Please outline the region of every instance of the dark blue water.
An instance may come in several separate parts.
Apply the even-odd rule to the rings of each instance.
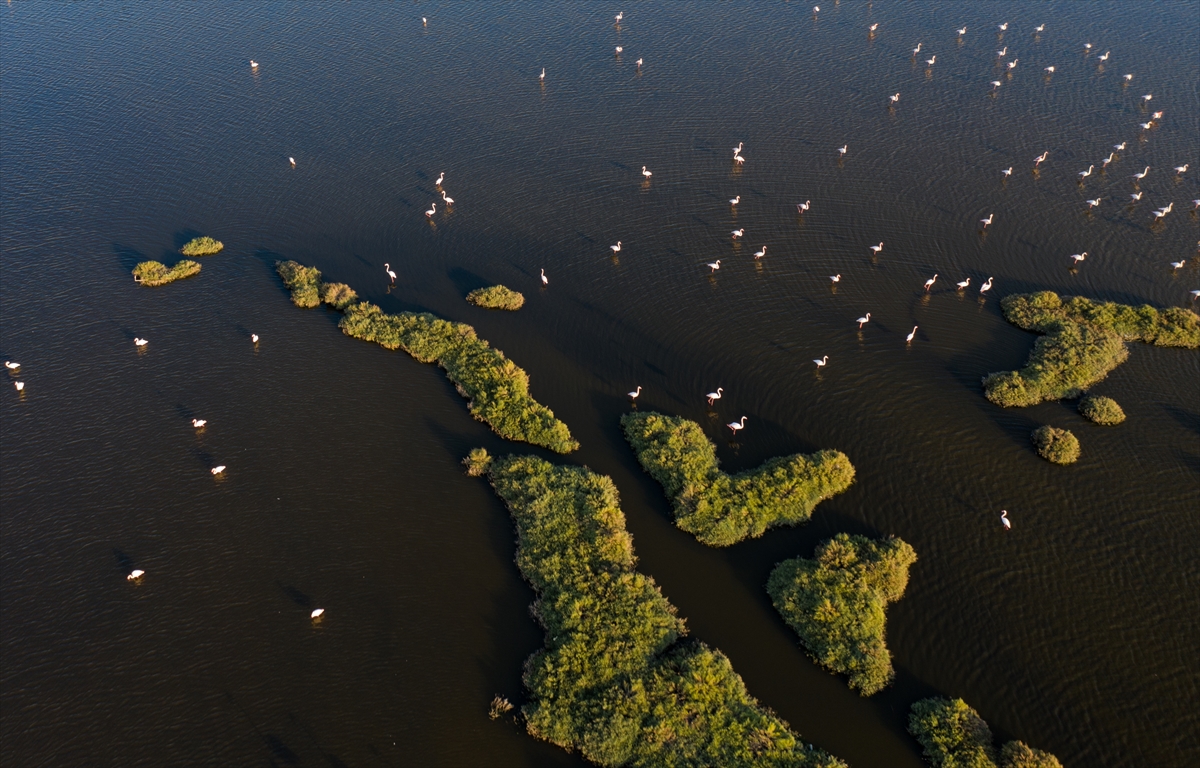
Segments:
[[[1003,738],[1020,738],[1075,765],[1184,765],[1197,762],[1200,521],[1200,355],[1139,345],[1096,391],[1118,399],[1130,419],[1115,429],[1085,423],[1068,402],[1004,411],[981,397],[980,375],[1021,365],[1034,338],[1004,322],[997,301],[1009,292],[1045,289],[1137,303],[1184,306],[1200,283],[1200,224],[1189,201],[1200,196],[1200,3],[828,3],[814,19],[810,4],[636,4],[10,4],[0,11],[0,357],[20,361],[25,390],[0,396],[0,756],[7,765],[549,765],[576,759],[485,713],[493,694],[521,701],[520,665],[542,642],[513,559],[512,525],[484,483],[463,476],[459,460],[473,446],[520,451],[474,420],[438,369],[342,336],[331,313],[293,308],[271,268],[278,257],[316,265],[390,311],[421,308],[470,324],[531,374],[533,394],[569,424],[584,448],[566,459],[614,476],[641,561],[699,638],[727,652],[751,691],[809,740],[859,766],[919,764],[919,748],[904,731],[909,704],[926,695],[964,696]],[[616,423],[640,383],[640,405],[700,420],[732,471],[787,452],[837,447],[857,465],[856,485],[820,507],[812,523],[718,552],[674,529],[659,487],[638,469]],[[809,661],[762,591],[770,567],[839,531],[903,536],[919,554],[906,597],[888,610],[897,684],[867,701]],[[154,290],[134,285],[128,271],[142,259],[167,260],[197,233],[226,243],[195,278]],[[1077,466],[1054,467],[1033,454],[1027,433],[1042,422],[1073,429],[1084,447]],[[462,301],[467,290],[498,281],[527,294],[520,313],[489,313]],[[439,172],[455,206],[426,219]],[[1128,149],[1078,185],[1077,175],[1125,141]],[[721,425],[745,415],[748,428],[732,443]],[[702,395],[720,385],[726,395],[710,414]],[[1151,165],[1137,205],[1131,175]],[[1174,202],[1173,212],[1153,227],[1151,211]],[[139,586],[124,581],[130,567],[148,572]],[[400,273],[390,291],[382,264]]]

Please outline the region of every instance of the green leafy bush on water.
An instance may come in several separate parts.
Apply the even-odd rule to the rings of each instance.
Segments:
[[[924,748],[925,756],[935,768],[1063,768],[1058,759],[1050,753],[1034,749],[1019,741],[1010,741],[1003,746],[997,762],[991,730],[980,716],[961,699],[939,698],[922,699],[911,706],[908,730]]]
[[[149,261],[138,263],[132,272],[135,282],[148,286],[161,286],[177,280],[198,274],[201,270],[201,265],[195,261],[187,260],[182,260],[169,268],[157,261]]]
[[[180,250],[183,255],[188,256],[203,256],[215,254],[219,252],[224,248],[223,243],[207,236],[201,236],[193,239],[184,245]]]
[[[546,645],[527,660],[523,678],[531,700],[522,708],[529,733],[567,749],[578,749],[586,759],[604,766],[843,766],[835,757],[803,745],[783,720],[755,702],[725,656],[699,642],[681,641],[686,625],[650,578],[634,569],[637,562],[613,481],[582,467],[557,466],[534,456],[509,456],[493,460],[487,473],[495,491],[508,506],[518,533],[517,566],[538,595],[532,610],[546,631]]]
[[[796,558],[779,563],[770,574],[767,589],[777,610],[797,633],[815,661],[832,671],[849,675],[849,685],[867,697],[886,687],[894,677],[890,654],[885,644],[885,607],[902,596],[907,585],[909,568],[918,558],[911,546],[896,537],[879,541],[843,533],[817,547],[815,559]]]
[[[798,454],[770,459],[758,468],[730,476],[719,469],[714,446],[696,422],[649,412],[628,414],[621,418],[624,432],[644,469],[661,484],[672,501],[677,525],[708,546],[728,546],[750,537],[759,537],[770,526],[802,523],[809,519],[817,503],[845,490],[852,483],[855,471],[848,458],[836,450],[825,450],[809,455]]]
[[[277,270],[292,293],[292,302],[301,307],[317,307],[323,299],[344,312],[339,327],[349,336],[378,343],[388,349],[402,349],[420,361],[440,365],[461,394],[469,400],[469,411],[503,437],[545,447],[560,453],[567,453],[578,448],[566,424],[555,418],[553,412],[533,399],[528,390],[528,374],[478,336],[470,325],[443,320],[429,313],[402,312],[390,315],[368,302],[355,303],[356,295],[347,285],[322,283],[320,271],[291,261],[277,263]]]
[[[1062,465],[1071,464],[1078,460],[1080,453],[1080,445],[1077,438],[1069,430],[1054,428],[1048,425],[1043,425],[1033,431],[1031,438],[1039,455],[1051,462]]]
[[[1116,425],[1122,423],[1126,417],[1120,405],[1113,399],[1103,396],[1088,396],[1081,399],[1078,407],[1079,413],[1092,422],[1103,425]]]
[[[1147,305],[1136,307],[1109,302],[1099,302],[1080,297],[1060,297],[1052,292],[1005,296],[1001,303],[1006,318],[1015,325],[1044,335],[1036,341],[1027,366],[1019,371],[992,373],[984,378],[985,393],[989,400],[1003,406],[1029,406],[1046,400],[1075,398],[1101,380],[1128,357],[1127,341],[1140,341],[1160,346],[1200,348],[1200,316],[1189,310],[1175,307],[1157,310]]]
[[[512,290],[501,284],[474,290],[467,294],[466,298],[468,302],[486,308],[508,310],[512,311],[519,310],[523,305],[525,300],[523,294]]]

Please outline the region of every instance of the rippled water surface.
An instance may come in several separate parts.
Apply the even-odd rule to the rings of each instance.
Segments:
[[[1005,293],[1041,289],[1130,302],[1185,306],[1199,285],[1200,191],[1200,7],[1198,3],[827,3],[816,18],[807,3],[637,4],[622,8],[598,3],[9,4],[0,10],[1,357],[20,361],[24,393],[2,392],[0,757],[6,765],[567,765],[578,759],[485,714],[494,693],[521,701],[521,663],[541,644],[504,507],[458,464],[470,447],[520,451],[475,421],[439,369],[341,335],[332,312],[293,308],[272,269],[278,257],[314,264],[389,311],[420,308],[469,323],[531,374],[533,394],[567,422],[584,447],[569,458],[615,478],[640,559],[699,638],[727,652],[751,691],[806,738],[859,766],[917,766],[920,751],[904,730],[909,704],[926,695],[964,696],[1003,738],[1020,738],[1076,766],[1183,765],[1199,762],[1200,355],[1142,345],[1096,390],[1120,401],[1130,418],[1118,429],[1090,425],[1067,402],[1003,411],[982,398],[980,376],[1021,365],[1035,337],[1004,322],[997,302]],[[640,383],[640,405],[700,420],[734,471],[783,453],[837,447],[858,467],[855,486],[820,506],[811,524],[717,551],[674,529],[659,487],[636,466],[616,421]],[[906,597],[888,610],[896,685],[866,701],[808,660],[762,590],[771,566],[840,531],[903,536],[919,553]],[[226,242],[198,277],[159,289],[135,287],[128,272],[140,260],[165,259],[197,233]],[[1033,454],[1027,433],[1041,422],[1074,429],[1084,448],[1077,466],[1054,467]],[[467,290],[497,281],[527,294],[520,313],[491,313],[465,304]],[[439,172],[456,206],[426,220]],[[1079,184],[1076,176],[1123,141],[1128,148]],[[1149,165],[1142,201],[1131,206],[1132,174]],[[726,396],[711,410],[701,396],[720,385]],[[721,424],[749,416],[735,442]],[[1150,212],[1173,201],[1173,212],[1153,227]],[[143,584],[126,583],[128,568],[147,570]],[[382,265],[400,273],[390,291]]]

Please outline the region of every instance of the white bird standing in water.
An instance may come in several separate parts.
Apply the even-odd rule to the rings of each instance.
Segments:
[[[140,579],[144,576],[144,570],[140,569],[133,569],[126,577],[127,581],[136,581]]]
[[[617,55],[621,54],[624,50],[622,46],[616,46],[615,51]]]
[[[873,251],[876,256],[881,252],[883,248],[883,243],[882,241],[877,245],[869,246],[869,249]]]
[[[1130,82],[1133,78],[1133,74],[1125,74],[1123,77],[1126,83]]]
[[[919,326],[914,325],[912,331],[908,334],[905,341],[910,343],[914,340],[916,332]]]
[[[642,165],[642,174],[644,178],[648,179],[652,176],[652,172],[648,171],[646,166]]]
[[[1103,198],[1097,198],[1095,199],[1090,199],[1085,201],[1090,208],[1097,208]]]
[[[990,82],[993,88],[993,91],[997,90],[998,88],[1002,86],[1002,82],[997,80]]]
[[[935,64],[936,60],[936,54],[929,59],[924,63],[926,63],[928,67],[931,67]]]
[[[740,195],[739,195],[734,198],[728,201],[731,206],[735,206],[739,204],[740,202]]]
[[[1099,56],[1098,59],[1099,61],[1103,62],[1107,61],[1110,55],[1110,51],[1106,51],[1103,55]]]
[[[898,92],[893,95],[889,97],[889,102],[890,100],[891,105],[895,105],[900,99],[900,95]]]
[[[313,610],[310,614],[310,618],[314,620],[320,619],[326,609],[318,608]]]
[[[1189,167],[1188,163],[1183,165],[1175,167],[1174,169],[1177,175],[1181,175],[1187,171]]]
[[[1052,65],[1044,68],[1044,70],[1048,73],[1053,74],[1055,71],[1055,67]]]
[[[135,337],[134,342],[135,346],[142,347],[148,344],[148,340],[140,338]]]
[[[1002,510],[1001,517],[1000,515],[1002,524],[1006,530],[1011,530],[1011,523],[1007,515],[1008,515],[1007,510]]]
[[[870,320],[871,314],[870,312],[867,312],[864,317],[859,317],[856,321],[859,325],[860,331],[864,325]]]
[[[730,232],[733,239],[737,239],[743,236],[744,232],[744,228],[734,230]]]
[[[802,213],[807,211],[810,209],[810,205],[811,201],[807,200],[803,204],[797,204],[798,212]]]
[[[621,11],[614,17],[617,23],[619,24],[623,19],[623,11]]]
[[[1140,191],[1130,195],[1133,201],[1138,202],[1141,198],[1144,193]]]
[[[289,160],[291,167],[295,168],[296,166],[296,162],[294,158],[295,157],[289,157]]]
[[[999,30],[1002,32],[1007,30],[1008,24],[1007,22],[1006,22],[999,25],[998,26]]]
[[[389,277],[393,284],[396,280],[397,276],[395,272],[390,269],[390,264],[385,262],[385,272]]]
[[[428,218],[432,218],[436,211],[436,203],[431,203],[431,208],[424,213]]]
[[[1106,168],[1108,164],[1112,162],[1115,156],[1115,152],[1111,152],[1109,156],[1102,161],[1102,170]]]
[[[643,60],[644,59],[640,58],[636,61],[636,65],[639,71],[643,63]]]
[[[1014,70],[1017,65],[1020,59],[1015,59],[1008,63],[1007,67],[1009,71]]]
[[[256,334],[251,334],[251,339],[252,343],[257,344],[259,340],[259,336]]]
[[[546,69],[542,68],[539,78],[540,81],[544,82],[545,76],[545,70]]]
[[[839,155],[843,157],[847,152],[848,148],[848,144],[837,149]]]
[[[618,241],[618,243],[614,245],[610,246],[610,250],[615,254],[622,250],[622,241]]]
[[[924,285],[924,289],[927,293],[929,291],[936,281],[938,275],[936,272],[935,275],[929,279],[925,281]]]
[[[812,359],[818,369],[826,365],[830,356],[826,355],[821,359]]]
[[[1001,171],[1002,175],[1007,178],[1007,177],[1011,176],[1013,170],[1011,166],[1010,167]]]
[[[919,42],[916,48],[914,48],[912,52],[912,56],[915,58],[916,55],[920,52],[922,45],[923,44]]]
[[[766,254],[767,247],[768,246],[764,245],[761,250],[755,253],[754,256],[755,260],[760,259]]]
[[[211,474],[215,476],[221,474],[226,469],[226,465],[219,465],[214,467],[210,470]]]
[[[991,289],[993,285],[993,278],[989,277],[980,287],[980,293],[981,295],[985,293]]]
[[[454,204],[454,200],[452,198],[448,197],[444,190],[442,192],[442,197],[447,207]]]
[[[1004,47],[1002,50],[997,52],[998,58],[1003,58],[1007,53],[1007,47]]]
[[[545,273],[544,268],[542,268],[540,278],[543,285],[548,285],[548,279]]]
[[[1178,270],[1182,268],[1186,263],[1186,259],[1175,262],[1171,262],[1171,266],[1172,266],[1174,270]]]
[[[1094,167],[1094,165],[1090,165],[1086,171],[1082,171],[1078,173],[1081,181],[1092,174]]]
[[[4,365],[7,369],[12,370],[16,370],[20,368],[20,363],[16,362],[6,361]]]
[[[1142,97],[1144,102],[1149,102],[1153,98],[1152,94],[1146,94]]]
[[[835,284],[841,281],[841,274],[838,274],[833,276],[829,276],[829,279]]]
[[[1035,158],[1035,169],[1043,162],[1048,158],[1048,151],[1044,151],[1042,154]]]
[[[961,36],[965,35],[966,31],[967,31],[967,27],[964,27],[957,30],[957,35],[961,37]]]
[[[958,290],[962,291],[969,287],[970,283],[970,279],[969,277],[964,280],[956,283]]]
[[[746,415],[740,418],[740,422],[732,422],[725,425],[730,428],[735,435],[739,430],[743,429],[747,419]]]
[[[716,261],[705,264],[710,267],[710,274],[714,273],[720,268],[720,264],[721,260],[717,259]]]
[[[253,69],[257,69],[259,65],[258,64],[255,60],[250,60],[250,64],[252,68]]]
[[[14,384],[15,388],[18,392],[23,391],[25,384],[21,381],[15,381]]]
[[[1139,181],[1145,178],[1148,173],[1150,166],[1146,166],[1142,172],[1133,174],[1132,178],[1139,180]]]
[[[994,213],[992,213],[986,218],[980,220],[983,225],[983,229],[986,229],[993,221],[994,217]]]
[[[1074,266],[1086,259],[1088,254],[1085,250],[1085,252],[1078,254],[1071,255],[1070,257],[1074,262]]]
[[[718,387],[716,392],[707,393],[706,397],[708,402],[709,407],[713,405],[715,401],[721,399],[723,392],[723,388]]]
[[[445,175],[444,172],[440,172],[439,176],[435,181],[435,186],[441,187]]]
[[[632,391],[627,393],[631,400],[635,400],[639,397],[642,390],[642,386],[638,385],[635,391]]]
[[[1118,152],[1123,151],[1126,147],[1126,142],[1122,142],[1117,145],[1113,145],[1113,149]]]
[[[197,429],[203,428],[207,422],[205,419],[197,419],[193,418],[191,422],[193,427]]]
[[[1035,28],[1035,33],[1040,33],[1044,31],[1045,25],[1043,24]]]
[[[875,23],[871,25],[870,26],[868,31],[872,33],[876,31],[878,27],[878,23]]]

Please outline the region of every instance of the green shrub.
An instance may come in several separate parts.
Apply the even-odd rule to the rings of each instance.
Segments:
[[[201,265],[195,261],[187,260],[182,260],[169,268],[157,261],[148,261],[140,263],[134,268],[132,272],[135,282],[147,286],[160,286],[184,278],[198,274],[201,270]]]
[[[467,468],[467,474],[474,477],[480,476],[486,473],[491,463],[492,459],[485,448],[474,448],[469,452],[467,457],[463,459],[463,463]]]
[[[502,285],[496,285],[471,291],[466,297],[467,301],[481,307],[514,311],[520,309],[523,305],[525,300],[523,294],[512,290]]]
[[[911,708],[908,730],[923,747],[926,758],[936,768],[1063,768],[1056,757],[1046,752],[1032,749],[1020,741],[1009,741],[1000,751],[1000,762],[996,761],[992,733],[984,720],[961,699],[948,699],[939,697],[922,700],[914,703]]]
[[[509,456],[494,460],[487,473],[494,489],[509,508],[518,534],[517,566],[538,595],[532,611],[546,631],[545,647],[527,659],[523,678],[530,698],[522,710],[529,733],[567,749],[578,749],[586,759],[604,766],[842,766],[841,760],[802,744],[784,721],[756,703],[724,655],[697,642],[681,641],[686,626],[651,578],[635,570],[636,560],[612,479],[580,467],[557,466],[533,456]]]
[[[1103,425],[1116,425],[1122,423],[1126,417],[1120,405],[1113,399],[1103,396],[1086,396],[1080,402],[1078,407],[1079,413],[1092,422]]]
[[[1074,463],[1080,456],[1080,446],[1078,440],[1069,430],[1054,428],[1048,425],[1044,425],[1034,430],[1031,436],[1033,442],[1039,455],[1053,463],[1064,465]]]
[[[849,685],[867,697],[886,687],[894,677],[890,654],[885,645],[885,607],[902,596],[907,585],[909,568],[917,558],[911,546],[896,537],[878,541],[842,533],[818,547],[814,560],[798,558],[781,562],[772,570],[767,589],[777,610],[795,631],[816,662],[834,672],[849,675]]]
[[[219,252],[224,248],[223,243],[207,236],[195,238],[184,245],[180,250],[183,255],[188,256],[203,256],[215,254]]]
[[[770,459],[760,467],[730,476],[719,469],[714,446],[696,422],[646,411],[622,416],[624,432],[644,469],[662,485],[667,496],[672,500],[677,526],[709,546],[729,546],[746,538],[761,536],[768,527],[806,522],[819,502],[845,490],[853,481],[855,471],[845,454],[827,449],[807,456],[800,454]]]
[[[352,303],[356,297],[348,285],[321,283],[321,272],[288,260],[275,265],[297,306],[316,307],[324,300],[344,312],[338,325],[346,335],[377,343],[389,349],[401,349],[420,361],[440,365],[461,394],[468,399],[469,411],[503,437],[545,447],[560,453],[567,453],[578,448],[566,424],[554,417],[553,412],[532,398],[528,391],[528,374],[478,337],[471,326],[444,320],[429,313],[402,312],[391,316],[369,302]]]
[[[1108,302],[1097,302],[1081,297],[1061,298],[1053,292],[1005,296],[1001,303],[1006,319],[1021,328],[1044,334],[1035,344],[1026,367],[1019,371],[994,373],[984,377],[985,395],[993,402],[1006,407],[1031,405],[1047,400],[1075,398],[1102,379],[1129,356],[1124,342],[1139,341],[1160,346],[1200,348],[1200,316],[1186,309],[1172,308],[1157,310],[1147,305],[1136,307]]]

